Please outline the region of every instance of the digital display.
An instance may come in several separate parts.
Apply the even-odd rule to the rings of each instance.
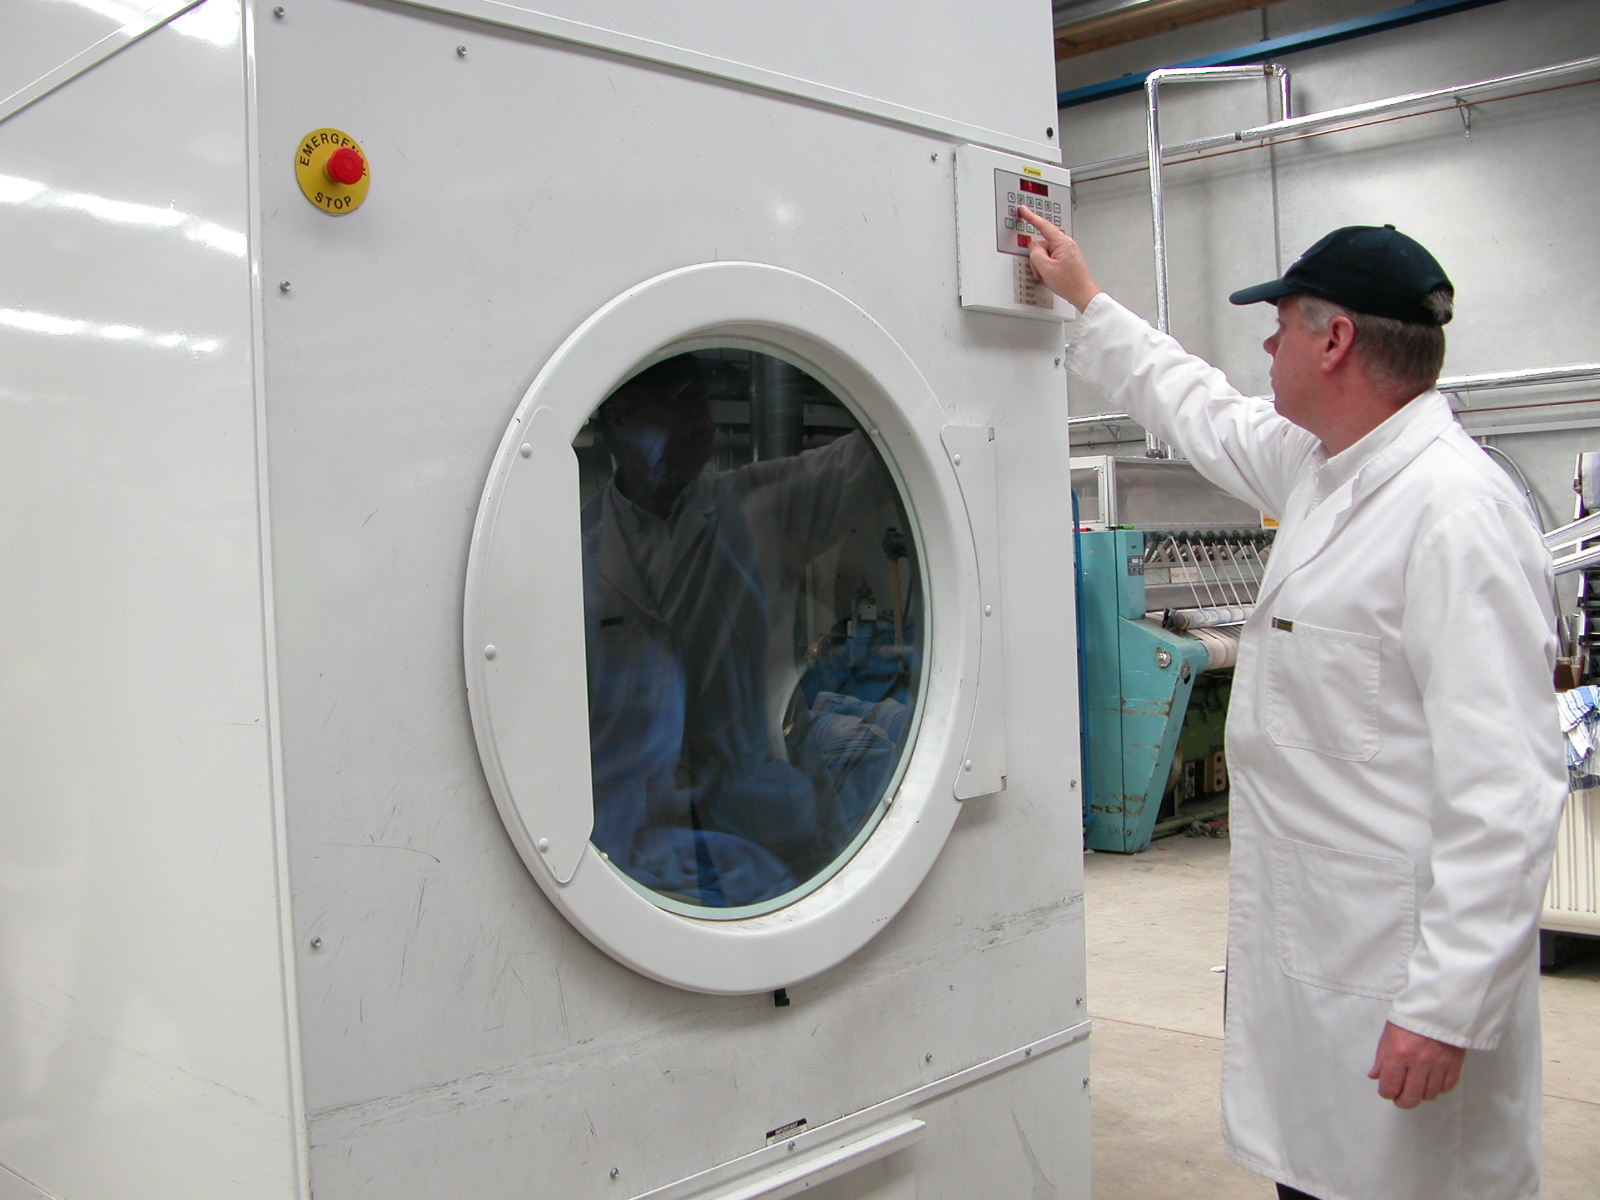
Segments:
[[[1049,196],[1048,186],[1043,183],[1023,177],[1019,182],[1019,190],[1042,196]]]

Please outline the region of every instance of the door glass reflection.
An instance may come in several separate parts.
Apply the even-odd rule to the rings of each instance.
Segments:
[[[671,902],[710,909],[775,907],[832,872],[872,828],[907,751],[921,677],[924,612],[916,550],[898,489],[884,461],[849,409],[815,377],[774,356],[728,347],[675,355],[636,374],[603,401],[574,442],[581,468],[587,653],[594,806],[593,844],[634,881]]]

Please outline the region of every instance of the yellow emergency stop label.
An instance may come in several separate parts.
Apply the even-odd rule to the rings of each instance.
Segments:
[[[354,138],[338,129],[320,128],[303,137],[296,152],[295,171],[300,188],[310,202],[330,215],[343,215],[358,209],[366,198],[370,181],[370,170],[365,152]],[[352,182],[347,182],[356,172],[358,158],[360,173]]]

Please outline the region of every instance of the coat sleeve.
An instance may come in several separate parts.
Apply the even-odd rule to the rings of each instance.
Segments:
[[[753,463],[738,469],[737,481],[753,527],[761,535],[781,540],[798,562],[809,562],[843,537],[853,527],[894,495],[892,479],[880,464],[866,434],[858,429],[824,446],[793,456]]]
[[[1220,371],[1186,351],[1171,337],[1159,332],[1103,292],[1094,298],[1080,317],[1067,352],[1066,366],[1186,457],[1208,480],[1259,510],[1282,518],[1289,494],[1306,469],[1318,445],[1317,438],[1278,415],[1270,399],[1246,397],[1231,386]]]
[[[1553,686],[1553,585],[1549,556],[1524,512],[1501,500],[1481,500],[1456,508],[1421,537],[1406,567],[1402,644],[1418,688],[1432,748],[1431,856],[1419,905],[1419,929],[1404,988],[1393,1001],[1390,1020],[1405,1029],[1468,1049],[1495,1049],[1514,997],[1532,968],[1543,898],[1567,781]]]

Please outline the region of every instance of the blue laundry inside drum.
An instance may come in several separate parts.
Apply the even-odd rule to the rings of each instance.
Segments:
[[[671,356],[632,377],[602,403],[575,442],[583,490],[583,541],[595,847],[622,873],[667,906],[706,910],[767,910],[804,894],[842,866],[881,814],[909,746],[924,662],[920,570],[905,506],[886,462],[850,410],[814,376],[772,355],[734,347]]]

